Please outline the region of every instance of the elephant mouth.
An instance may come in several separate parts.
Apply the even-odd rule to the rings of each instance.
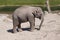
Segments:
[[[38,18],[41,19],[41,17]]]

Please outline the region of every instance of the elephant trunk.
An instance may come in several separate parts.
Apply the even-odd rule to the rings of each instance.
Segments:
[[[43,13],[39,19],[41,19],[41,23],[40,23],[38,31],[39,30],[40,30],[43,22],[44,20],[44,16]]]

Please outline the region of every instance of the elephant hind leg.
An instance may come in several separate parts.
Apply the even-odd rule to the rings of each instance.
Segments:
[[[18,24],[19,24],[17,19],[13,19],[13,33],[16,33],[17,32],[16,28]]]
[[[16,25],[14,25],[13,28],[13,33],[14,33],[18,32],[16,30]]]
[[[23,31],[21,27],[21,23],[19,23],[18,27],[18,31],[21,32]]]
[[[13,24],[13,33],[16,33],[17,32],[17,28],[16,30],[18,23],[17,25],[14,21]]]

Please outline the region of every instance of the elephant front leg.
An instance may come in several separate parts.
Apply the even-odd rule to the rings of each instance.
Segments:
[[[31,20],[30,22],[30,26],[31,30],[29,31],[34,31],[35,27],[35,20]]]
[[[33,14],[30,14],[28,17],[28,18],[30,25],[31,30],[29,31],[34,31],[35,27],[35,18]]]
[[[21,32],[23,31],[21,27],[21,24],[19,24],[18,27],[18,31]]]
[[[33,20],[31,23],[30,21],[30,26],[31,30],[29,31],[34,31],[35,27],[35,22]]]

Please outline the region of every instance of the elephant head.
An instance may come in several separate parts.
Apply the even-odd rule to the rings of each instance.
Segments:
[[[37,19],[38,17],[41,21],[40,25],[38,30],[40,30],[41,27],[44,20],[44,15],[42,9],[40,7],[36,7],[34,11],[33,10],[33,14]]]

